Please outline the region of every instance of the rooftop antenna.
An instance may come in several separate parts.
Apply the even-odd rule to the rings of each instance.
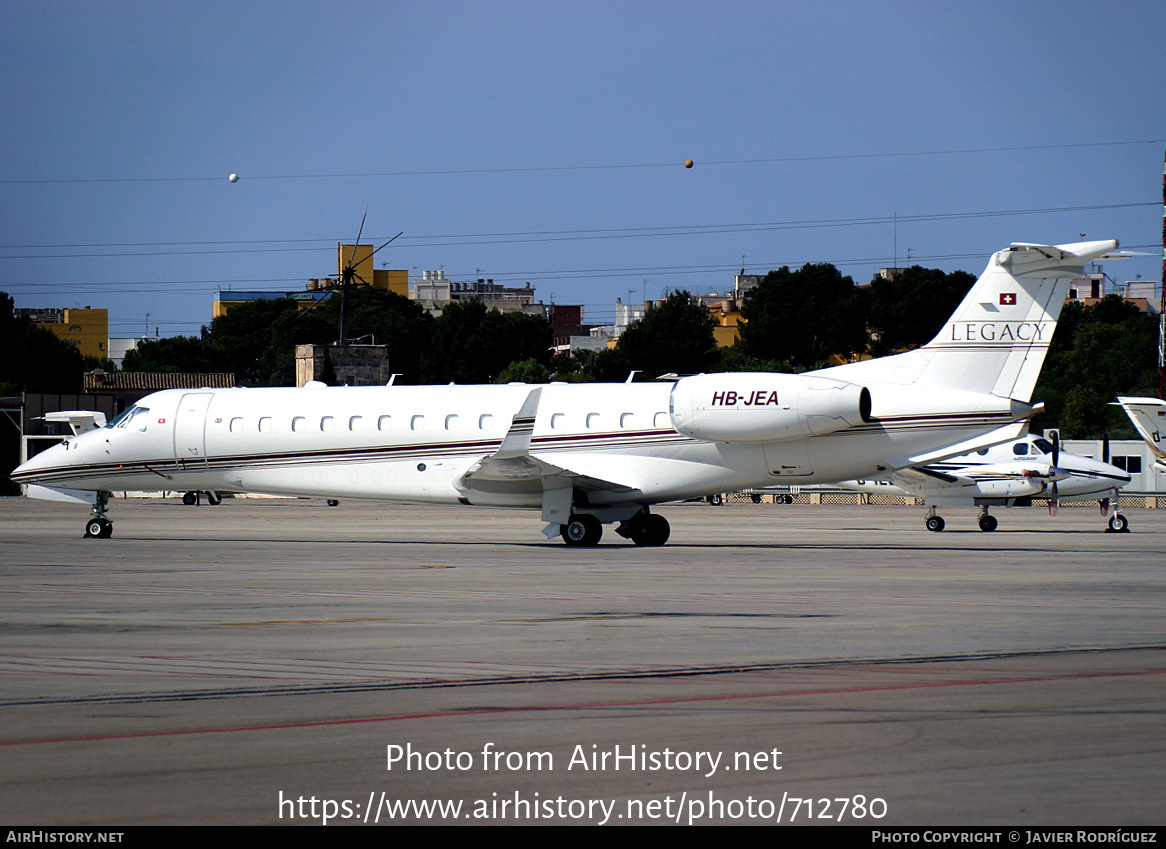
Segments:
[[[898,266],[897,257],[897,211],[893,211],[893,263],[892,268],[896,270]]]
[[[1160,285],[1159,342],[1158,395],[1160,399],[1164,397],[1164,382],[1166,382],[1166,161],[1164,161],[1163,180],[1163,228],[1162,232],[1163,246],[1163,257],[1162,276]]]

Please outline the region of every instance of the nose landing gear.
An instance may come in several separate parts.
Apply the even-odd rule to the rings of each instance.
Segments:
[[[112,537],[113,527],[113,522],[106,517],[109,496],[109,492],[97,492],[96,494],[91,518],[86,522],[84,530],[84,538],[98,538],[107,539]]]

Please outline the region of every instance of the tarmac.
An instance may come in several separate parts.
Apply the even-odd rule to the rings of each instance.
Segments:
[[[947,531],[926,532],[923,507],[664,504],[673,537],[662,548],[639,548],[607,530],[600,546],[584,550],[544,539],[537,512],[250,498],[188,508],[175,499],[116,500],[112,540],[82,539],[84,507],[3,497],[0,507],[0,821],[8,825],[128,826],[153,824],[664,823],[1051,826],[1161,826],[1166,772],[1166,510],[1128,510],[1132,534],[1106,534],[1096,508],[998,510],[999,531],[979,532],[973,510],[946,509]]]

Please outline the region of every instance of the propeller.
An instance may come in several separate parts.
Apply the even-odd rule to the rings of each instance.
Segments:
[[[1108,433],[1103,433],[1102,442],[1102,461],[1108,464],[1110,461],[1110,439]],[[1099,507],[1102,515],[1107,515],[1110,510],[1111,501],[1109,497],[1099,500]],[[1116,493],[1116,490],[1111,491]]]
[[[1059,478],[1054,476],[1052,480],[1052,491],[1048,504],[1050,516],[1055,516],[1058,508],[1059,492],[1058,482]],[[1052,454],[1052,467],[1050,470],[1050,477],[1053,470],[1059,470],[1058,462],[1059,464],[1060,444],[1059,431],[1053,431],[1052,436],[1053,451]]]

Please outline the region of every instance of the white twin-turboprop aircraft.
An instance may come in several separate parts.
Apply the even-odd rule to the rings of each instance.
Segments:
[[[991,506],[1009,507],[1030,505],[1035,496],[1048,499],[1050,513],[1055,513],[1058,502],[1098,499],[1107,518],[1109,531],[1128,531],[1128,521],[1120,511],[1118,490],[1130,482],[1130,474],[1106,461],[1069,453],[1043,437],[1030,434],[1020,439],[926,465],[907,468],[884,475],[877,479],[842,481],[838,485],[847,489],[880,494],[906,494],[925,498],[929,507],[925,523],[928,530],[938,532],[945,528],[945,520],[936,513],[939,506],[980,506],[978,525],[982,531],[995,531],[999,521],[988,511]]]
[[[802,374],[752,373],[703,374],[654,383],[446,386],[330,387],[170,390],[152,394],[103,427],[93,414],[71,413],[74,436],[30,459],[10,475],[33,496],[74,499],[94,506],[85,535],[109,538],[113,527],[106,514],[110,492],[125,490],[188,490],[539,508],[548,538],[558,532],[569,546],[595,546],[607,522],[638,545],[663,545],[670,534],[669,522],[649,508],[658,503],[785,482],[799,484],[872,477],[1017,438],[1038,408],[1029,402],[1071,279],[1118,246],[1115,240],[1051,246],[1019,243],[997,253],[950,319],[929,344],[907,353]]]

